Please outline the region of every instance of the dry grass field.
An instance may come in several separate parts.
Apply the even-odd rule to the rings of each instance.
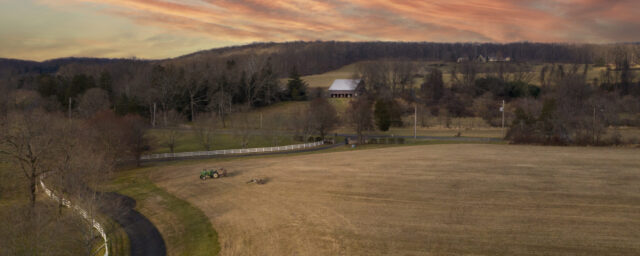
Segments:
[[[310,85],[308,86],[312,88],[316,87],[327,88],[332,84],[335,79],[352,79],[355,73],[358,69],[358,65],[362,62],[357,62],[325,73],[305,76],[301,77]],[[414,87],[419,87],[424,81],[423,76],[429,73],[432,68],[439,68],[443,73],[443,80],[448,86],[452,81],[451,71],[456,64],[451,62],[418,61],[414,62],[417,68],[417,77],[415,77],[413,83]],[[531,66],[530,79],[528,82],[534,85],[540,85],[540,73],[544,65],[550,66],[550,63],[538,63]],[[595,67],[592,65],[588,68],[587,77],[587,81],[591,82],[595,79],[601,79],[601,75],[606,71],[606,67]],[[478,64],[479,68],[491,67],[492,63]],[[640,73],[638,70],[639,66],[634,66],[635,71],[631,71],[635,77]],[[565,70],[570,70],[573,64],[562,64]],[[480,72],[476,75],[479,77],[485,77],[490,74]],[[578,70],[582,71],[585,66],[579,66]],[[281,82],[286,83],[287,79],[282,79]],[[618,71],[612,73],[617,75]]]
[[[594,148],[456,144],[400,147],[278,157],[266,157],[226,161],[208,160],[154,168],[151,178],[160,187],[202,209],[218,232],[222,255],[637,255],[640,250],[640,150],[636,148]],[[199,181],[198,174],[203,167],[223,166],[231,171],[231,177],[215,180]],[[269,179],[265,185],[244,183],[254,177]]]

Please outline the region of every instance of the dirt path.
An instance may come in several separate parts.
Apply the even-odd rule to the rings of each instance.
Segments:
[[[640,249],[640,149],[552,147],[456,144],[389,148],[272,158],[244,159],[221,163],[216,162],[169,166],[155,171],[154,182],[168,191],[203,210],[218,232],[223,255],[471,255],[635,255]],[[198,180],[197,173],[201,168],[221,165],[232,171],[231,177],[204,181]],[[253,177],[266,177],[270,181],[266,185],[245,184]]]

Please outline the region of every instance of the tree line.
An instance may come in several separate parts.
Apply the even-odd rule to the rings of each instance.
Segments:
[[[453,64],[449,71],[444,71],[435,64],[417,64],[408,61],[362,62],[354,76],[364,81],[359,93],[365,95],[352,102],[350,111],[356,112],[352,118],[357,126],[353,129],[358,132],[374,129],[385,131],[392,126],[403,126],[402,116],[413,115],[415,106],[421,113],[421,119],[426,116],[444,119],[444,126],[449,127],[451,118],[480,117],[493,126],[501,126],[500,109],[503,100],[507,103],[505,108],[509,130],[506,137],[515,143],[569,144],[594,145],[622,143],[619,133],[611,134],[605,141],[602,137],[607,133],[607,127],[640,126],[640,81],[636,79],[627,59],[622,59],[620,66],[608,67],[601,71],[598,77],[589,80],[588,71],[594,66],[587,64],[544,64],[538,71],[530,64],[521,62],[486,64],[467,62]],[[415,85],[416,78],[422,81],[419,85]],[[448,82],[443,78],[446,74],[449,78]]]

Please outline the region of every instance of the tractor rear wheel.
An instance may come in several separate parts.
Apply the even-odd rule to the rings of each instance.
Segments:
[[[206,180],[206,175],[200,175],[200,179],[205,180]]]
[[[213,174],[213,178],[219,178],[219,174],[217,172]]]

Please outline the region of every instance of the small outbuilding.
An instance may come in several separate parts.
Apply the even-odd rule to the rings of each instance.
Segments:
[[[358,96],[359,86],[361,86],[362,82],[360,79],[336,79],[333,83],[328,90],[329,93],[329,97],[334,98],[349,98]]]

